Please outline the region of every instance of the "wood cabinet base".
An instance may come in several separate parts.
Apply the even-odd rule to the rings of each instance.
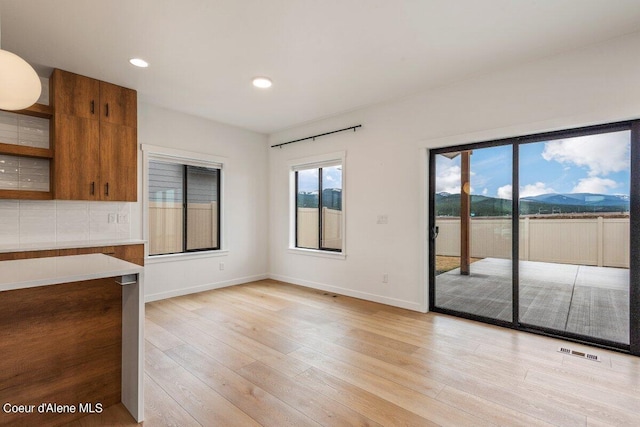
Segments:
[[[0,425],[26,425],[53,426],[62,424],[87,415],[87,409],[106,408],[121,401],[122,349],[122,301],[123,287],[112,278],[86,281],[3,292],[0,303],[0,404],[22,405],[33,410],[32,414],[0,410]],[[67,405],[62,407],[63,413],[45,411],[56,410],[56,406],[44,406],[45,412],[41,413],[38,408],[42,404]]]

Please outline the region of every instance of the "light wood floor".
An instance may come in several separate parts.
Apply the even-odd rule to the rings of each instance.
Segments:
[[[422,314],[268,280],[151,303],[146,306],[145,426],[317,426],[354,426],[358,425],[411,426],[447,425],[454,426],[512,425],[533,426],[637,426],[640,422],[640,358],[437,314]],[[117,405],[104,413],[75,422],[74,426],[111,425],[134,425],[122,407]],[[602,363],[557,353],[560,344],[602,356]]]

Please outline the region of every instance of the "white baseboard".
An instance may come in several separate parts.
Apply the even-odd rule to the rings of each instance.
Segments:
[[[351,297],[393,306],[419,312],[425,312],[422,304],[410,301],[403,300],[349,289],[311,281],[285,276],[274,274],[268,274],[269,278],[271,279],[311,288],[330,292]]]
[[[363,292],[326,284],[274,274],[261,274],[259,275],[249,276],[225,281],[157,293],[145,295],[145,302],[150,302],[180,296],[216,289],[247,283],[260,280],[271,279],[311,288],[330,292],[361,299],[419,312],[425,312],[424,308],[419,303]]]
[[[169,298],[191,294],[235,285],[247,283],[260,280],[264,280],[271,277],[267,274],[250,276],[219,282],[195,286],[194,287],[178,289],[169,291],[145,295],[145,302],[150,302]]]

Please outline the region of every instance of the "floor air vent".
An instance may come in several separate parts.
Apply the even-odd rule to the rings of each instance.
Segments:
[[[594,361],[600,362],[601,360],[599,356],[574,350],[571,349],[566,347],[559,347],[558,352],[566,354],[583,358]]]

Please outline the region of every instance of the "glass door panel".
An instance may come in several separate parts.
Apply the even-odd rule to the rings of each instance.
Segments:
[[[523,144],[519,146],[519,241],[519,321],[523,324],[623,344],[629,344],[629,291],[630,131],[626,130]]]
[[[433,265],[435,269],[435,307],[501,321],[512,322],[513,299],[512,258],[512,202],[511,198],[512,180],[512,145],[503,145],[466,151],[437,154],[435,160],[435,182],[434,209],[435,226],[432,232],[435,239]]]

